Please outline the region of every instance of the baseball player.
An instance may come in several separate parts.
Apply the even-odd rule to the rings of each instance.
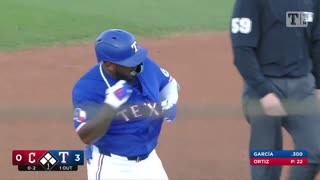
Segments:
[[[83,143],[87,144],[86,148],[87,160],[87,169],[88,179],[168,179],[167,175],[159,158],[155,149],[158,143],[158,139],[163,121],[173,121],[176,117],[176,106],[178,99],[178,83],[168,72],[160,67],[147,55],[148,50],[138,44],[134,36],[130,33],[124,30],[118,29],[111,29],[103,32],[99,35],[95,42],[95,50],[98,64],[94,65],[90,70],[77,81],[73,89],[72,97],[74,109],[74,123],[76,131]]]
[[[296,149],[307,150],[308,154],[309,166],[295,166],[291,168],[290,179],[303,180],[313,180],[320,165],[320,124],[319,103],[320,81],[320,15],[319,0],[236,0],[233,11],[231,22],[231,36],[234,58],[234,63],[244,81],[242,101],[245,116],[250,125],[250,150],[281,150],[283,145],[281,128],[284,127],[289,133],[293,139]],[[251,178],[255,180],[280,180],[281,166],[251,166]]]

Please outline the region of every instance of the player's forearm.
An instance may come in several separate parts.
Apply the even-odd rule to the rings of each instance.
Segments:
[[[162,101],[164,100],[168,100],[173,103],[177,103],[178,101],[178,96],[179,86],[177,82],[173,77],[169,83],[168,81],[168,83],[160,92],[161,99]]]
[[[253,48],[249,47],[235,47],[233,48],[235,56],[234,59],[234,63],[243,78],[249,86],[256,90],[259,95],[262,99],[265,95],[273,92],[271,83],[268,81],[262,73],[260,69],[260,67],[256,58],[256,55]]]
[[[178,101],[178,97],[179,85],[175,79],[171,77],[168,83],[164,86],[160,92],[161,100],[162,111],[164,119],[170,122],[176,119],[177,110],[177,106],[176,105]]]
[[[111,106],[107,105],[105,105],[97,115],[93,118],[86,122],[86,123],[78,132],[78,134],[81,140],[86,144],[91,144],[103,136],[109,128],[109,127],[116,112]]]

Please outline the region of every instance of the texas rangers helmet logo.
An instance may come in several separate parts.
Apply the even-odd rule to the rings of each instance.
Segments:
[[[131,48],[134,50],[135,54],[138,50],[137,46],[137,42],[135,40],[132,45],[131,44]]]
[[[79,108],[75,108],[77,109],[74,109],[74,115],[73,119],[78,122],[84,122],[86,119],[86,112]]]

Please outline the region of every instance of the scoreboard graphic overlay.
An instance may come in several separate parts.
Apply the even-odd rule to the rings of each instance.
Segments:
[[[84,154],[83,150],[12,150],[12,165],[17,166],[19,171],[77,171],[79,165],[84,165]]]
[[[303,166],[308,164],[308,155],[307,151],[301,150],[281,150],[277,151],[265,150],[251,150],[250,155],[250,164],[254,166],[255,165],[270,165],[268,166],[276,165],[283,166],[281,165],[298,166]]]

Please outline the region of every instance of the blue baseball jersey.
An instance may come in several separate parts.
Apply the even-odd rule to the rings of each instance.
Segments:
[[[161,110],[161,101],[160,92],[165,85],[170,81],[171,77],[167,71],[163,69],[148,57],[144,62],[144,68],[143,72],[137,74],[137,79],[133,84],[133,92],[128,101],[119,108],[116,115],[115,115],[109,128],[103,136],[93,144],[103,152],[107,152],[123,156],[135,156],[148,154],[156,147],[161,128],[163,121]],[[74,125],[76,129],[78,129],[98,113],[100,109],[104,106],[105,95],[106,89],[114,85],[118,80],[113,79],[106,73],[102,71],[101,64],[97,64],[92,68],[83,76],[77,81],[73,89],[72,96],[74,111]]]

